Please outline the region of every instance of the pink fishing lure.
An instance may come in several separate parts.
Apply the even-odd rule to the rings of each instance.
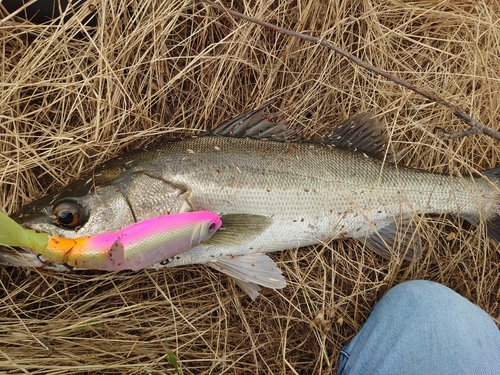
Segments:
[[[52,261],[83,269],[113,270],[122,270],[126,269],[137,270],[149,267],[190,249],[209,239],[220,227],[222,223],[218,214],[206,211],[197,211],[167,215],[135,223],[117,232],[105,233],[93,236],[71,239],[55,236],[51,236],[47,245],[40,255]]]

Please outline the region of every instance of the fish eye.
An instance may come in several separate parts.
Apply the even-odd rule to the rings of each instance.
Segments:
[[[210,233],[214,232],[216,228],[217,224],[216,226],[216,223],[212,222],[209,226],[208,229]]]
[[[64,227],[73,228],[79,227],[83,224],[84,216],[83,208],[80,204],[67,202],[65,202],[56,205],[53,209],[53,213],[56,219],[56,223]]]

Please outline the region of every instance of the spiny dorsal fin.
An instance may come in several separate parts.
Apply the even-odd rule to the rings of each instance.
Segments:
[[[229,136],[239,138],[248,138],[265,139],[281,141],[289,140],[295,136],[296,130],[287,128],[286,122],[275,123],[271,121],[276,118],[276,114],[273,114],[265,112],[268,106],[276,102],[276,98],[255,109],[250,110],[222,124],[215,129],[204,134],[205,135],[216,135]]]
[[[389,137],[387,133],[386,128],[371,112],[357,114],[352,116],[335,127],[333,131],[327,133],[314,141],[324,144],[333,145],[337,147],[352,149],[369,155],[378,158],[383,158],[387,156],[387,160],[395,163],[398,159],[397,155],[390,150],[387,150],[389,144]]]
[[[391,162],[397,162],[399,158],[397,154],[387,149],[389,145],[389,138],[385,126],[370,112],[357,114],[337,125],[334,130],[315,140],[318,143],[356,150],[381,159],[385,157]],[[271,121],[276,118],[276,114],[264,112],[268,106],[276,102],[275,98],[256,109],[250,110],[222,124],[212,131],[208,131],[203,135],[219,135],[240,138],[249,138],[282,141],[302,141],[297,136],[297,130],[288,128],[285,122],[276,123]]]

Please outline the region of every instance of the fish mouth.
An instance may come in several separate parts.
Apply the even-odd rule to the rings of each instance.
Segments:
[[[33,266],[37,267],[41,266],[41,262],[37,259],[35,254],[31,251],[26,250],[22,248],[16,248],[0,245],[0,268],[6,266],[29,267]]]
[[[30,250],[25,248],[15,247],[13,248],[0,245],[0,268],[9,266],[20,267],[27,267],[46,268],[55,271],[67,271],[68,269],[65,265],[53,263],[48,264],[38,257],[37,254]]]

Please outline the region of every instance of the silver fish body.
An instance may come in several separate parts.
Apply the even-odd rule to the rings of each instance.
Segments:
[[[460,177],[401,167],[383,158],[378,148],[386,139],[379,134],[380,123],[371,116],[357,115],[342,124],[338,133],[328,135],[315,142],[266,140],[261,137],[242,137],[263,124],[272,128],[260,109],[238,117],[224,131],[238,133],[231,136],[222,136],[223,130],[210,135],[171,141],[116,158],[96,170],[87,180],[77,181],[55,195],[33,203],[14,216],[24,226],[65,237],[80,237],[120,229],[137,221],[170,213],[205,210],[222,214],[223,226],[209,241],[154,266],[156,268],[198,263],[209,264],[233,277],[253,298],[259,293],[257,284],[275,288],[283,287],[285,283],[278,268],[265,253],[315,244],[338,238],[361,239],[372,249],[388,257],[395,246],[406,247],[403,251],[409,259],[421,251],[417,243],[411,241],[415,219],[423,214],[451,214],[460,216],[475,224],[485,222],[490,236],[499,241],[499,196],[500,174],[499,169],[484,172],[482,176]],[[80,205],[80,215],[85,219],[77,232],[50,218],[63,202]],[[343,147],[352,143],[359,151]],[[379,154],[374,158],[366,153]]]

